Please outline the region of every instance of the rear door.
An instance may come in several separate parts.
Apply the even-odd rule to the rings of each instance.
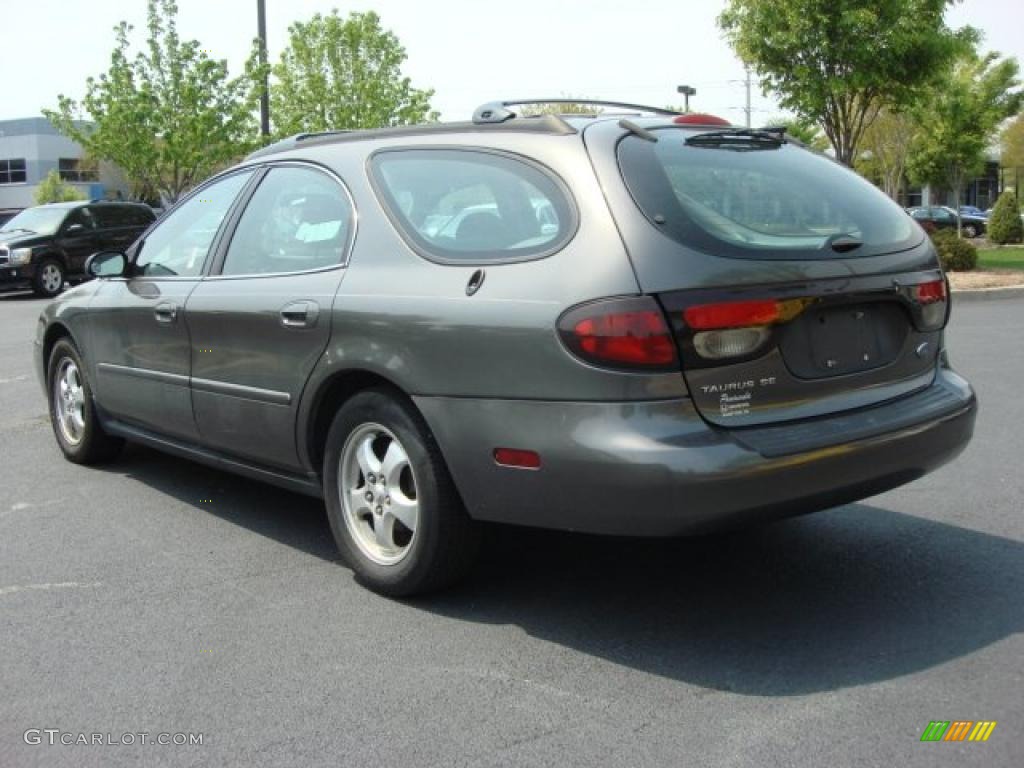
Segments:
[[[337,177],[316,165],[289,163],[267,169],[219,252],[213,275],[202,282],[188,298],[186,310],[192,341],[192,400],[201,440],[210,447],[267,465],[295,469],[300,466],[296,448],[296,413],[304,386],[329,340],[332,302],[341,281],[353,233],[354,211],[348,192]]]
[[[686,382],[697,407],[708,421],[727,426],[741,426],[804,418],[867,405],[921,389],[931,383],[947,309],[946,286],[929,240],[905,212],[864,179],[826,158],[769,135],[694,138],[711,130],[654,129],[655,141],[609,129],[584,134],[624,237],[642,290],[658,297],[675,332]]]

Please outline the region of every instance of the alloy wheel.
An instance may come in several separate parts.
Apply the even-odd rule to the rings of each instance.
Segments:
[[[395,434],[380,424],[366,423],[351,432],[341,452],[338,476],[339,492],[345,524],[358,548],[368,558],[379,565],[395,565],[407,555],[413,543],[419,520],[419,508],[416,479],[407,453]]]
[[[64,358],[60,363],[54,382],[53,403],[58,425],[65,440],[71,445],[78,445],[83,438],[85,427],[85,394],[81,374],[75,362],[69,358]]]

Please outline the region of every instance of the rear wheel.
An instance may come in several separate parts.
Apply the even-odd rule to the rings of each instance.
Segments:
[[[69,339],[63,338],[55,344],[50,356],[47,380],[51,423],[59,446],[67,459],[75,463],[92,464],[110,460],[118,454],[123,445],[123,440],[111,436],[104,432],[99,422],[93,402],[91,388],[85,376],[85,370],[77,349]]]
[[[324,493],[332,531],[342,555],[362,583],[374,591],[391,596],[409,596],[445,587],[461,577],[473,563],[479,546],[479,532],[465,511],[443,459],[420,414],[403,398],[387,390],[375,389],[356,394],[338,411],[328,435],[324,461]]]
[[[50,298],[54,297],[61,292],[65,279],[64,269],[58,260],[50,258],[44,260],[37,265],[33,282],[34,291],[39,295]]]

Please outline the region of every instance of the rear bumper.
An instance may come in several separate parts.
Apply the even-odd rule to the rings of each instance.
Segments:
[[[810,512],[861,499],[912,481],[958,456],[972,436],[978,404],[969,383],[952,371],[941,367],[931,388],[877,407],[834,417],[800,423],[811,447],[804,449],[798,441],[780,441],[778,434],[711,427],[696,413],[690,400],[617,403],[510,401],[446,398],[415,398],[440,445],[470,513],[475,519],[617,535],[669,536],[740,525]],[[491,456],[495,447],[530,449],[542,455],[539,471],[498,467]]]

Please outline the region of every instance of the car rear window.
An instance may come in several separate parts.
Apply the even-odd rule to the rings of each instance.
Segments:
[[[658,129],[656,142],[629,135],[619,143],[618,162],[624,179],[639,208],[658,229],[684,245],[711,254],[740,258],[771,258],[788,259],[862,257],[902,250],[917,244],[923,236],[906,212],[861,176],[823,156],[792,144],[763,141],[687,144],[684,139],[695,134],[679,129]],[[841,236],[847,247],[831,247]],[[861,242],[860,247],[848,248],[850,240]]]
[[[424,256],[445,262],[466,263],[522,260],[543,257],[561,248],[572,236],[576,227],[576,214],[565,186],[548,171],[530,161],[500,153],[468,150],[426,149],[422,150],[389,150],[375,153],[371,165],[375,184],[391,217],[406,240]]]

